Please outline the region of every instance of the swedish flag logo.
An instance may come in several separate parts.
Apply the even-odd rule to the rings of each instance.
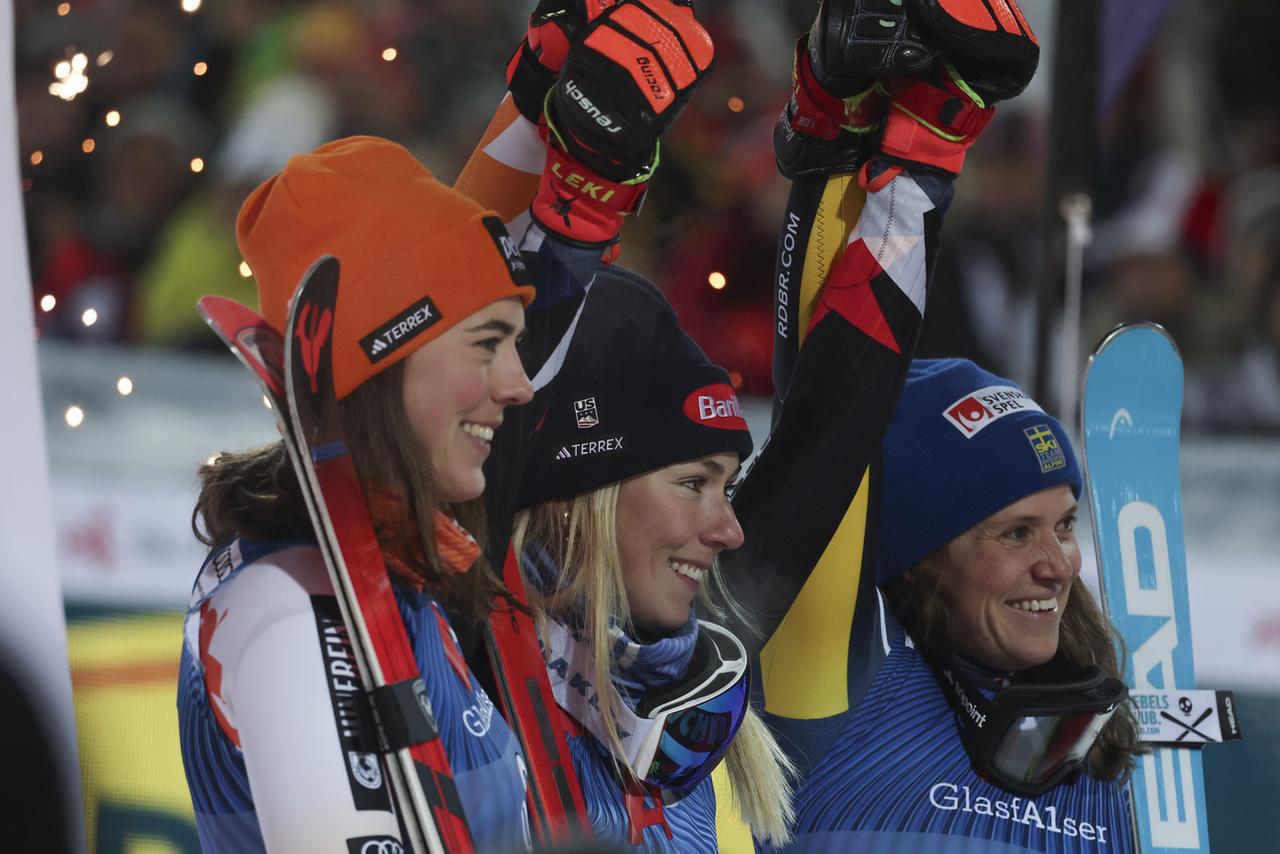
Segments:
[[[1041,472],[1046,474],[1066,467],[1065,455],[1057,438],[1048,424],[1039,424],[1024,429],[1023,432],[1037,457]]]

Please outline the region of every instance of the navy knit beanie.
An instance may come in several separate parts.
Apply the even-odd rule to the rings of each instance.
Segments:
[[[1027,496],[1060,484],[1068,484],[1078,500],[1083,482],[1069,439],[1062,425],[1013,383],[962,359],[923,359],[912,362],[899,404],[882,439],[883,464],[879,508],[879,563],[877,582],[884,585],[979,522]]]
[[[734,453],[743,461],[752,453],[752,438],[726,371],[711,362],[679,325],[669,302],[650,282],[617,268],[599,272],[589,290],[571,342],[558,373],[530,405],[546,409],[535,431],[531,453],[518,493],[517,509],[554,499],[566,499],[661,467],[720,453]]]

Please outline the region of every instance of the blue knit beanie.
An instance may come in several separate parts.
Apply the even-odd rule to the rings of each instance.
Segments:
[[[879,563],[877,582],[884,585],[973,526],[1024,497],[1059,484],[1068,484],[1078,500],[1083,482],[1069,439],[1062,425],[1013,383],[962,359],[922,359],[913,361],[897,408],[882,440],[883,464],[879,508]]]

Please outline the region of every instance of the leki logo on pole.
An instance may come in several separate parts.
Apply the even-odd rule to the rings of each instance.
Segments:
[[[308,303],[301,307],[295,329],[295,335],[299,341],[303,365],[309,379],[310,390],[313,395],[319,395],[318,373],[320,361],[320,354],[328,338],[332,323],[332,310],[328,308],[319,311],[313,304]]]

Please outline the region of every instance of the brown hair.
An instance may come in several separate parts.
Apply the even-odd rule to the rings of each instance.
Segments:
[[[943,567],[939,552],[935,552],[884,587],[886,604],[927,659],[940,660],[952,651],[949,607],[941,590]],[[1092,594],[1082,582],[1072,585],[1061,619],[1059,650],[1068,660],[1084,665],[1096,665],[1109,677],[1121,679],[1116,649],[1123,649],[1123,641],[1101,610]],[[1122,704],[1103,729],[1088,755],[1089,772],[1100,779],[1115,779],[1128,774],[1135,754],[1146,752],[1139,741],[1137,725],[1128,702]]]
[[[493,595],[505,592],[482,557],[469,573],[457,574],[443,567],[435,543],[435,513],[440,507],[428,462],[418,444],[403,401],[404,362],[389,367],[360,386],[339,404],[348,445],[369,502],[373,487],[404,497],[402,514],[396,519],[378,518],[374,527],[384,553],[419,577],[446,606],[467,618],[482,619],[487,615]],[[267,446],[236,453],[223,452],[199,468],[201,490],[191,519],[196,538],[211,549],[235,536],[256,540],[311,539],[315,537],[301,489],[282,440]],[[486,518],[481,499],[446,506],[480,543],[485,542]],[[405,531],[416,532],[406,543]]]

